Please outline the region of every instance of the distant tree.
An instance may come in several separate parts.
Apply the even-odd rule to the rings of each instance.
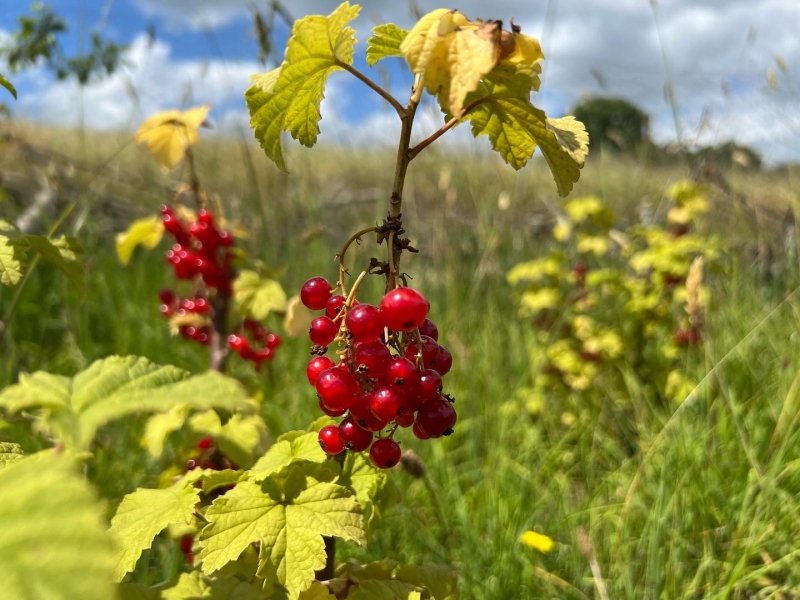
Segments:
[[[746,169],[752,169],[757,170],[761,168],[762,162],[760,154],[755,150],[747,146],[738,144],[732,140],[719,145],[701,148],[692,154],[694,158],[723,167],[728,167],[737,166]]]
[[[571,111],[576,118],[584,123],[594,148],[608,148],[616,151],[629,152],[637,150],[643,142],[649,142],[649,116],[633,104],[623,99],[597,97],[586,99]]]

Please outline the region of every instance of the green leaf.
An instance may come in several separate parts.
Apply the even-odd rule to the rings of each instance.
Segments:
[[[243,479],[244,472],[241,470],[234,470],[230,469],[216,470],[207,469],[203,471],[202,482],[202,489],[204,494],[207,494],[213,490],[235,484]]]
[[[318,434],[314,432],[290,432],[276,442],[255,464],[248,474],[252,480],[258,482],[283,469],[292,464],[302,462],[321,463],[327,460],[327,456],[321,448],[318,439]],[[297,434],[293,436],[289,434]]]
[[[567,196],[579,178],[588,150],[588,136],[582,123],[571,117],[560,119],[548,119],[543,111],[533,106],[529,101],[530,79],[521,73],[508,77],[508,71],[497,69],[485,77],[478,90],[467,98],[467,103],[484,97],[482,102],[473,108],[466,116],[471,123],[473,136],[488,135],[493,149],[509,164],[517,170],[521,169],[533,155],[536,147],[540,147],[553,175],[560,195]]]
[[[0,468],[18,461],[24,458],[24,453],[20,445],[15,443],[0,442]]]
[[[117,544],[118,549],[115,555],[114,581],[121,581],[125,574],[133,570],[143,550],[150,548],[156,536],[171,524],[189,524],[193,518],[194,508],[199,500],[199,490],[193,484],[193,478],[184,478],[167,489],[139,489],[124,497],[111,523],[110,533]]]
[[[1,74],[0,75],[0,86],[5,88],[13,95],[16,100],[17,98],[17,92],[15,88],[12,83]]]
[[[222,452],[240,466],[249,467],[253,464],[256,453],[261,454],[261,441],[266,431],[266,425],[262,417],[256,414],[248,415],[237,413],[232,416],[221,428],[216,437],[216,443]]]
[[[116,248],[117,254],[120,260],[124,265],[128,265],[134,249],[140,244],[149,249],[155,248],[160,242],[163,237],[164,227],[162,220],[156,216],[152,216],[146,218],[135,220],[125,232],[122,232],[116,235]]]
[[[81,475],[74,472],[73,464],[66,458],[49,451],[32,455],[0,469],[0,581],[2,585],[2,597],[17,600],[40,600],[48,598],[111,598],[115,595],[111,583],[112,563],[112,547],[101,518],[103,508]]]
[[[314,581],[311,586],[311,587],[301,593],[298,600],[336,600],[336,596],[332,594],[326,586]]]
[[[360,583],[357,589],[348,596],[348,600],[420,600],[421,594],[412,586],[403,582],[394,580],[387,580],[371,579]]]
[[[266,278],[261,278],[257,272],[243,269],[233,283],[234,296],[238,310],[243,314],[262,321],[271,312],[282,312],[286,310],[287,298],[285,293],[279,282]]]
[[[394,573],[395,578],[402,581],[428,590],[435,600],[457,600],[459,596],[458,591],[458,581],[454,572],[446,567],[432,566],[399,566]]]
[[[201,557],[203,573],[210,574],[236,559],[251,543],[260,542],[259,576],[275,580],[288,590],[290,600],[296,600],[300,593],[311,585],[315,572],[325,565],[325,550],[322,536],[335,536],[365,544],[361,508],[351,492],[342,486],[316,478],[308,465],[293,465],[284,479],[269,478],[260,485],[252,481],[242,481],[231,491],[215,500],[204,516],[210,522],[201,532]]]
[[[80,295],[84,295],[85,287],[84,279],[85,271],[83,264],[77,258],[83,251],[76,238],[62,235],[58,238],[49,239],[45,236],[27,235],[20,239],[40,254],[43,259],[52,264],[64,273],[71,283],[78,291]]]
[[[119,600],[161,600],[161,595],[158,590],[141,584],[131,583],[122,583],[117,586]]]
[[[154,458],[159,458],[163,453],[165,443],[169,434],[180,429],[185,422],[189,411],[189,407],[185,405],[176,405],[166,412],[154,415],[147,421],[142,439],[143,444]]]
[[[20,235],[16,228],[10,223],[0,219],[0,283],[4,285],[11,286],[16,285],[22,277],[26,259],[25,251],[27,247],[24,243],[20,243]]]
[[[258,587],[231,577],[216,577],[212,579],[202,576],[197,570],[190,573],[182,573],[176,585],[163,591],[160,596],[164,600],[197,600],[201,598],[212,600],[264,600],[268,597]]]
[[[358,17],[360,7],[345,1],[327,17],[320,15],[310,15],[296,21],[293,26],[291,36],[288,41],[283,64],[272,72],[253,78],[245,96],[255,136],[269,158],[281,169],[288,172],[281,149],[281,131],[287,131],[303,145],[310,147],[314,145],[320,132],[318,124],[321,118],[320,107],[326,81],[330,74],[340,69],[339,63],[352,64],[355,45],[355,31],[346,24]]]
[[[376,530],[385,511],[392,506],[399,503],[400,499],[399,492],[385,470],[377,469],[362,453],[348,453],[342,468],[342,474],[337,483],[344,486],[353,491],[364,512],[364,519],[367,538],[371,538],[371,534]]]
[[[142,412],[167,411],[180,404],[199,409],[215,407],[232,411],[249,405],[244,390],[236,381],[215,372],[192,376],[187,372],[172,366],[159,366],[143,358],[114,356],[95,362],[72,379],[39,371],[31,375],[20,375],[20,382],[0,392],[0,405],[13,414],[25,409],[40,408],[43,426],[49,434],[71,447],[81,450],[87,450],[98,428],[108,422],[126,415]]]
[[[392,57],[402,57],[403,55],[400,49],[401,44],[409,32],[391,23],[376,26],[373,30],[373,34],[367,42],[366,61],[369,66],[373,66],[379,61],[385,58]]]

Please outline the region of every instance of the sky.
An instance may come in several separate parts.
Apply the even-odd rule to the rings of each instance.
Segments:
[[[624,97],[651,115],[651,136],[661,144],[680,140],[694,146],[733,140],[757,149],[769,165],[800,159],[800,0],[494,0],[490,3],[470,0],[447,6],[430,0],[415,0],[423,13],[440,7],[457,8],[471,18],[515,19],[525,33],[541,39],[545,57],[541,90],[532,100],[552,117],[562,116],[588,95]],[[254,6],[266,12],[267,0],[51,0],[48,4],[67,21],[69,32],[63,41],[67,55],[78,52],[93,30],[127,47],[124,67],[111,77],[97,81],[81,91],[74,82],[59,82],[42,66],[11,74],[0,61],[0,71],[9,76],[19,91],[19,101],[8,101],[16,117],[65,126],[84,125],[96,129],[133,129],[147,117],[162,110],[212,103],[211,120],[215,130],[225,133],[247,131],[248,117],[243,97],[250,76],[277,65],[260,63],[252,16]],[[394,144],[400,125],[382,100],[349,74],[337,73],[330,77],[322,107],[322,139],[357,145],[376,138],[382,143]],[[362,57],[372,26],[389,21],[409,29],[414,23],[408,2],[365,0],[355,25],[358,40],[356,66],[405,99],[411,80],[400,59],[383,61],[381,71],[369,70]],[[17,24],[17,17],[30,11],[28,0],[0,0],[0,46]],[[320,0],[285,0],[284,5],[293,18],[331,12],[339,2]],[[439,126],[441,117],[430,107],[423,114],[420,127],[430,131]],[[290,31],[278,18],[275,43],[279,58]],[[665,96],[667,81],[673,81],[677,118]],[[467,143],[488,145],[485,139]]]

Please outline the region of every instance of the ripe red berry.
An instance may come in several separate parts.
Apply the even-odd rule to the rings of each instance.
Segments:
[[[334,455],[338,454],[344,450],[344,443],[341,441],[339,433],[339,427],[335,425],[329,425],[319,430],[318,438],[320,445],[325,453],[329,455]]]
[[[424,403],[420,408],[417,414],[417,422],[421,431],[431,438],[435,438],[452,433],[452,428],[455,424],[457,419],[456,411],[452,404],[443,398],[440,398],[435,400]]]
[[[358,384],[349,372],[336,367],[332,367],[323,371],[318,377],[315,383],[316,390],[325,405],[335,410],[350,407],[356,399],[356,394],[359,388]]]
[[[159,293],[159,298],[163,304],[170,305],[174,304],[177,298],[175,294],[172,290],[166,289],[162,289]]]
[[[230,349],[240,355],[248,350],[250,346],[248,341],[246,338],[233,334],[228,337],[228,344]]]
[[[383,438],[376,441],[370,449],[370,458],[373,464],[377,467],[383,469],[391,468],[399,462],[401,454],[401,450],[399,444],[390,438]]]
[[[424,401],[434,400],[438,398],[442,391],[442,379],[440,374],[436,371],[432,369],[426,369],[420,373],[419,381],[416,389],[417,393],[422,399]]]
[[[321,372],[327,369],[335,366],[333,361],[329,358],[324,356],[316,356],[309,361],[306,369],[306,373],[309,383],[314,386]]]
[[[422,342],[422,363],[426,369],[432,368],[436,364],[439,353],[439,346],[437,342],[428,336],[421,336]],[[419,345],[415,339],[407,348],[405,354],[406,358],[416,363]]]
[[[189,534],[190,535],[185,535],[181,537],[180,545],[181,551],[185,554],[191,554],[194,539],[193,535]]]
[[[403,394],[396,388],[385,386],[376,389],[368,395],[370,407],[373,414],[382,421],[388,422],[394,420],[403,405],[405,399]]]
[[[387,383],[394,385],[406,392],[414,389],[419,379],[419,372],[416,367],[415,363],[407,358],[396,356],[391,359],[384,378]]]
[[[359,395],[356,399],[350,406],[350,414],[354,421],[363,429],[373,432],[377,432],[382,430],[388,424],[388,420],[381,420],[372,412],[370,400],[371,393]]]
[[[324,404],[320,397],[318,400],[318,405],[321,411],[328,416],[333,417],[338,417],[343,415],[349,410],[346,408],[336,410],[332,409]]]
[[[197,313],[204,314],[210,312],[210,305],[206,299],[201,297],[196,297],[193,302],[194,306],[193,311]]]
[[[198,221],[205,224],[209,225],[213,225],[214,221],[213,213],[205,209],[201,209],[198,214]]]
[[[361,452],[367,449],[372,442],[373,437],[373,433],[364,429],[358,425],[352,417],[348,417],[341,422],[339,426],[339,436],[345,447],[354,452]]]
[[[309,337],[315,345],[323,346],[327,346],[333,342],[338,332],[338,327],[330,318],[326,316],[314,318],[311,324],[309,331]]]
[[[369,304],[359,304],[348,311],[345,321],[345,325],[352,335],[354,340],[358,342],[370,342],[378,339],[383,332],[384,326],[380,311],[375,307]]]
[[[405,428],[409,427],[413,425],[415,421],[415,417],[413,412],[402,412],[395,417],[395,421],[398,426]]]
[[[212,447],[214,443],[213,437],[207,436],[200,440],[197,444],[197,448],[202,450],[206,450]]]
[[[328,301],[331,295],[331,287],[329,282],[323,277],[312,277],[303,284],[300,293],[301,301],[303,305],[312,310],[318,310],[325,309]]]
[[[413,425],[412,430],[413,434],[419,439],[424,440],[429,439],[429,437],[425,432],[420,429],[419,421],[415,421]]]
[[[340,294],[330,296],[325,305],[326,316],[334,319],[340,312],[346,301],[346,297]]]
[[[407,287],[401,287],[391,291],[382,298],[380,305],[381,315],[386,326],[395,331],[409,331],[418,327],[424,322],[430,308],[428,300],[418,291]]]
[[[439,353],[435,362],[431,368],[443,376],[447,374],[451,370],[453,358],[451,354],[447,348],[440,345],[439,348]]]
[[[419,331],[421,335],[430,337],[436,341],[438,341],[439,334],[438,333],[438,329],[434,322],[427,318],[423,322],[419,327]]]
[[[384,344],[377,340],[369,342],[356,343],[355,347],[354,360],[357,372],[371,378],[379,378],[383,377],[389,367],[392,356],[389,350]]]
[[[265,338],[264,342],[268,348],[273,349],[277,348],[282,342],[281,336],[272,333],[268,333]]]

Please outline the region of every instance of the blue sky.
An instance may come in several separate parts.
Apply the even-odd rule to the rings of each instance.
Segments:
[[[491,3],[467,0],[455,6],[471,17],[515,19],[526,33],[541,38],[546,56],[542,94],[533,100],[553,116],[560,116],[586,95],[598,93],[626,97],[650,113],[652,136],[662,143],[676,139],[671,110],[664,98],[665,57],[672,70],[685,141],[705,144],[732,138],[755,147],[770,161],[800,160],[800,89],[800,38],[796,31],[800,10],[799,0],[662,0],[656,6],[659,28],[649,0],[498,0]],[[220,131],[247,128],[247,117],[242,98],[250,74],[260,72],[250,6],[267,7],[265,0],[52,0],[48,3],[66,20],[71,31],[64,41],[67,54],[74,54],[90,31],[100,29],[104,35],[129,47],[124,70],[79,92],[74,84],[55,81],[42,67],[10,75],[21,95],[12,106],[18,117],[74,127],[82,118],[86,126],[100,129],[131,128],[158,110],[213,102],[212,119]],[[360,83],[343,73],[333,76],[322,109],[322,137],[357,144],[367,131],[381,131],[389,141],[396,128],[390,112]],[[412,22],[406,2],[366,0],[356,26],[359,42],[356,64],[365,71],[363,43],[374,23],[392,21],[409,28]],[[0,37],[16,28],[17,17],[30,9],[27,0],[0,0]],[[388,73],[370,73],[377,81],[388,74],[392,92],[404,97],[410,79],[399,61],[384,61]],[[295,18],[311,13],[329,13],[338,2],[325,0],[292,0],[284,3]],[[280,55],[289,29],[281,24],[276,31]],[[777,92],[767,86],[767,71],[773,70],[779,84]],[[432,109],[426,115],[429,126],[436,126],[439,116]],[[418,0],[423,11],[439,7],[440,3]],[[157,33],[151,44],[145,32],[151,25]],[[789,67],[784,74],[775,62],[777,56]]]

